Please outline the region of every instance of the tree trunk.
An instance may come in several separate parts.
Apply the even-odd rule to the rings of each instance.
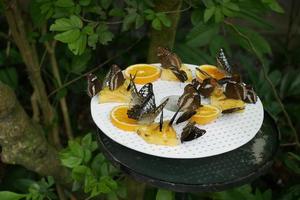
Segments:
[[[47,142],[43,129],[29,118],[18,101],[12,89],[0,82],[0,144],[2,148],[1,158],[3,162],[11,164],[18,164],[43,176],[53,176],[58,182],[66,183],[70,181],[69,171],[61,165],[58,156],[58,152],[51,146]]]
[[[21,54],[23,60],[26,66],[31,84],[34,90],[38,104],[42,112],[43,119],[45,124],[47,128],[51,130],[53,138],[52,138],[56,146],[60,146],[57,124],[54,121],[54,110],[51,105],[48,98],[45,85],[42,79],[41,72],[38,59],[38,55],[36,51],[35,45],[29,43],[27,35],[25,22],[22,16],[19,8],[18,1],[14,0],[4,0],[5,9],[5,13],[14,41],[18,48]]]
[[[176,34],[177,27],[180,16],[180,10],[182,2],[182,0],[174,0],[170,1],[164,0],[154,0],[155,6],[155,11],[158,12],[164,12],[171,11],[167,16],[171,21],[172,25],[168,29],[167,27],[163,27],[161,31],[156,30],[152,28],[151,29],[150,42],[147,61],[149,63],[153,63],[158,61],[156,54],[157,47],[159,46],[166,47],[170,49],[172,49],[173,48]]]

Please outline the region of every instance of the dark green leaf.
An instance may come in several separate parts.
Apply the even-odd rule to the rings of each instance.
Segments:
[[[78,16],[75,15],[71,15],[70,17],[70,21],[74,28],[82,28],[83,24],[81,20]]]
[[[288,152],[289,156],[290,156],[298,161],[300,161],[300,155],[298,155],[292,152]]]
[[[236,12],[233,11],[229,9],[224,6],[222,8],[221,6],[222,12],[225,16],[232,17],[236,16]]]
[[[18,85],[18,75],[16,69],[12,67],[8,67],[10,68],[1,68],[0,71],[0,80],[4,83],[10,86],[11,88],[16,89]]]
[[[114,181],[111,177],[107,176],[102,176],[100,179],[100,184],[106,185],[109,189],[109,191],[108,190],[104,191],[106,190],[101,191],[104,193],[107,193],[111,191],[117,189],[118,186],[116,181]]]
[[[92,47],[94,50],[96,48],[96,44],[98,41],[98,34],[95,33],[89,36],[88,37],[88,46]]]
[[[112,0],[101,0],[100,2],[102,7],[105,9],[108,9],[112,2]]]
[[[109,13],[110,16],[118,17],[122,17],[125,16],[125,11],[124,13],[123,9],[119,8],[114,8],[110,10]]]
[[[94,172],[99,176],[101,175],[101,167],[105,162],[105,157],[100,153],[96,155],[92,161],[91,166],[91,168],[93,171]]]
[[[167,17],[165,13],[157,13],[156,15],[159,20],[161,21],[164,26],[169,27],[171,26],[171,22],[169,18]]]
[[[67,31],[66,31],[62,33],[56,34],[54,38],[59,41],[63,42],[64,43],[71,43],[75,41],[75,42],[78,41],[79,38],[81,34],[79,29],[72,29]]]
[[[74,56],[72,57],[72,61],[70,67],[69,72],[76,74],[80,74],[84,71],[85,71],[88,66],[88,63],[91,58],[91,52],[89,51],[85,51],[82,55]]]
[[[141,27],[144,23],[144,19],[141,15],[137,14],[135,21],[135,28],[137,29]]]
[[[205,9],[204,14],[204,22],[206,22],[214,15],[216,8],[215,7],[212,7]]]
[[[91,172],[89,168],[85,166],[81,165],[79,166],[77,166],[73,168],[71,176],[73,177],[71,178],[77,181],[83,181],[86,175],[91,174]]]
[[[173,200],[174,198],[174,196],[172,192],[167,190],[159,189],[156,196],[156,200]]]
[[[57,0],[55,3],[56,6],[61,7],[70,7],[74,6],[74,4],[73,0]]]
[[[71,22],[71,20],[67,18],[63,18],[55,20],[55,23],[50,26],[50,31],[65,31],[75,28]]]
[[[98,35],[98,39],[101,44],[106,45],[108,44],[108,42],[112,41],[113,35],[113,33],[109,31],[108,26],[105,24],[101,24],[97,27],[96,31]]]
[[[230,56],[231,52],[230,54],[230,49],[229,45],[227,41],[224,37],[220,35],[216,35],[212,40],[209,45],[209,48],[211,56],[214,57],[220,49],[221,48],[225,49],[225,50]]]
[[[156,17],[155,12],[151,9],[146,9],[144,12],[144,13],[146,17],[144,17],[148,20],[152,20]]]
[[[209,8],[215,6],[213,0],[202,0],[202,1],[207,8]]]
[[[191,17],[191,21],[194,26],[203,20],[203,11],[199,9],[198,10],[194,10],[192,13]]]
[[[215,22],[218,23],[223,21],[224,17],[223,13],[222,12],[220,7],[216,7],[215,12]]]
[[[129,30],[130,26],[134,23],[135,23],[135,19],[137,15],[137,14],[138,13],[134,12],[132,13],[131,13],[125,16],[124,21],[123,19],[122,31],[126,31]]]
[[[81,142],[82,146],[85,146],[83,147],[87,148],[91,145],[92,141],[92,136],[90,132],[89,134],[87,134],[82,138]]]
[[[207,45],[211,40],[217,34],[219,29],[219,25],[218,24],[206,25],[200,23],[192,29],[190,33],[188,33],[186,40],[186,44],[193,47],[199,47]]]
[[[69,49],[76,55],[80,55],[85,51],[87,40],[87,36],[83,34],[80,34],[80,36],[77,40],[73,42],[68,44]]]
[[[119,200],[119,199],[116,194],[117,193],[112,192],[107,195],[107,200]]]
[[[23,198],[27,196],[24,194],[20,194],[8,191],[0,191],[0,199],[7,200],[18,200]]]
[[[234,3],[230,2],[229,2],[225,4],[223,4],[223,6],[228,8],[229,9],[233,10],[234,11],[240,11],[240,9],[238,5]]]
[[[79,0],[79,4],[82,6],[88,6],[91,2],[91,0]]]
[[[300,174],[300,166],[298,162],[294,160],[288,158],[284,160],[285,165],[291,170],[295,173]]]
[[[89,25],[85,26],[82,30],[82,32],[88,35],[92,35],[94,33],[93,26],[92,25]]]
[[[273,1],[273,2],[269,4],[269,6],[271,9],[272,10],[279,13],[284,13],[284,10],[276,0]]]
[[[161,30],[161,23],[159,19],[157,18],[155,18],[152,22],[152,27],[157,30]]]

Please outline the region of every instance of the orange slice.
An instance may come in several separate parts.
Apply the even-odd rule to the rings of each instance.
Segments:
[[[200,69],[205,72],[207,73],[214,78],[218,80],[224,78],[226,74],[221,70],[215,66],[211,65],[202,65],[198,67],[200,68],[198,69]],[[204,80],[205,78],[209,78],[208,77],[204,75],[197,70],[196,69],[196,74],[197,78],[201,79],[199,80]]]
[[[203,106],[197,109],[197,113],[193,116],[192,116],[191,120],[195,121],[197,124],[204,125],[209,123],[213,121],[219,117],[221,112],[221,111],[218,107],[210,105],[203,105]]]
[[[110,116],[111,121],[114,126],[125,131],[136,131],[139,126],[138,123],[138,121],[130,118],[128,118],[127,112],[129,108],[129,107],[125,105],[120,105],[122,106],[118,106],[112,109]]]
[[[138,84],[144,84],[148,83],[153,82],[159,78],[161,73],[161,70],[157,67],[152,65],[144,64],[135,64],[137,65],[132,65],[128,67],[125,71],[125,77],[128,79],[130,79],[130,75],[134,76],[136,73],[136,77],[134,81],[134,82]]]

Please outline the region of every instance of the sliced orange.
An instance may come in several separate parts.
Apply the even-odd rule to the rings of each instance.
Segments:
[[[211,65],[203,65],[199,66],[199,68],[200,69],[205,72],[209,74],[212,77],[218,80],[219,80],[225,77],[226,74],[221,70],[215,66]],[[198,71],[199,70],[196,70],[196,74],[197,78],[201,79],[199,80],[205,80],[203,79],[208,78],[208,76],[206,76]]]
[[[136,131],[139,126],[138,123],[138,121],[130,118],[128,118],[127,112],[129,108],[129,107],[125,105],[120,105],[122,106],[118,106],[112,109],[110,116],[111,121],[114,126],[125,131]]]
[[[138,84],[144,84],[148,83],[153,82],[159,78],[161,73],[161,72],[160,68],[157,67],[152,65],[144,64],[136,64],[128,67],[125,71],[125,77],[128,79],[130,79],[130,75],[134,76],[136,75],[134,82]]]
[[[203,106],[197,109],[197,113],[193,116],[192,116],[191,120],[196,122],[197,124],[204,125],[209,123],[213,121],[219,117],[221,112],[220,108],[216,107],[217,106],[207,105],[203,105]]]

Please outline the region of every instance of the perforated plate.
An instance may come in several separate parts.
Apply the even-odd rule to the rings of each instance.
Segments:
[[[174,147],[170,147],[158,145],[149,144],[133,132],[126,132],[114,127],[110,121],[110,111],[116,106],[122,104],[118,103],[112,103],[98,104],[98,96],[94,96],[91,101],[91,111],[92,117],[97,126],[109,137],[120,144],[132,149],[148,154],[161,157],[174,158],[198,158],[216,155],[236,149],[249,141],[254,137],[262,125],[264,112],[263,111],[263,106],[259,98],[256,104],[246,104],[245,112],[223,115],[214,122],[204,126],[198,126],[207,131],[205,135],[192,141],[184,143]],[[177,82],[165,81],[159,80],[153,83],[156,102],[158,105],[164,97],[172,95],[181,95],[186,84]],[[185,126],[185,122],[174,127],[179,139],[182,128]],[[174,112],[166,110],[164,112],[164,119],[169,119],[173,116]],[[187,66],[194,72],[194,68],[198,66],[185,64]]]

